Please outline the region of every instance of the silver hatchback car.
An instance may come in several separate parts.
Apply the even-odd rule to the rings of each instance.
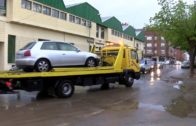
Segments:
[[[95,54],[87,52],[80,51],[79,49],[75,47],[71,44],[62,42],[50,41],[38,41],[34,42],[31,42],[17,52],[16,56],[16,60],[15,60],[17,68],[20,68],[27,72],[31,72],[31,71],[35,70],[38,72],[44,72],[49,71],[54,67],[73,66],[81,66],[94,67],[98,65],[98,63],[99,57]]]

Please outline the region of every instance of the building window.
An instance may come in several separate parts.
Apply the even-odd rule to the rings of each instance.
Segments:
[[[154,53],[157,54],[157,50],[154,50]]]
[[[67,14],[63,12],[60,12],[60,19],[66,20],[67,18]]]
[[[101,38],[104,39],[105,37],[105,30],[102,26],[101,31]],[[121,35],[122,35],[122,34],[121,33]]]
[[[15,61],[15,44],[16,36],[10,35],[8,35],[8,63],[14,63]]]
[[[31,10],[32,6],[32,2],[28,0],[22,0],[21,4],[22,8],[24,8],[30,10]]]
[[[161,43],[161,47],[165,47],[165,43]]]
[[[157,43],[156,44],[155,42],[154,47],[157,47]]]
[[[161,50],[161,54],[165,55],[163,54],[165,54],[165,50]]]
[[[75,16],[71,15],[69,17],[69,21],[75,23]]]
[[[147,36],[146,39],[147,40],[149,41],[152,40],[152,36]]]
[[[97,24],[96,29],[96,37],[99,38],[99,26]]]
[[[6,16],[6,0],[0,0],[0,16]]]
[[[49,15],[50,17],[51,13],[51,8],[44,6],[43,7],[42,12],[44,13],[42,14]]]
[[[87,27],[91,28],[91,21],[87,21]]]
[[[33,11],[40,13],[42,12],[42,6],[40,4],[34,3],[33,4]]]
[[[164,37],[161,37],[161,40],[165,40]]]
[[[152,50],[146,50],[147,55],[148,54],[152,54]]]
[[[112,35],[116,34],[115,33],[113,29],[112,31]]]
[[[54,9],[52,9],[52,16],[58,18],[59,18],[59,11]]]
[[[147,47],[152,47],[152,44],[151,43],[147,43]]]
[[[75,19],[76,23],[75,21],[76,24],[81,24],[81,18],[77,17]]]
[[[158,37],[156,36],[155,35],[154,40],[158,40]]]
[[[83,19],[82,18],[81,23],[83,26],[86,26],[86,21],[87,20]]]

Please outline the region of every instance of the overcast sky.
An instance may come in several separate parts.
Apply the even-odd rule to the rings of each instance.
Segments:
[[[129,24],[136,28],[141,28],[145,26],[145,24],[148,24],[149,22],[150,17],[153,17],[155,13],[159,11],[159,7],[157,3],[157,0],[64,0],[65,4],[66,5],[78,3],[87,2],[91,4],[93,6],[98,9],[101,15],[101,17],[113,16],[117,17],[120,21],[125,23],[125,22]],[[194,0],[183,0],[190,4],[191,2],[192,4]]]

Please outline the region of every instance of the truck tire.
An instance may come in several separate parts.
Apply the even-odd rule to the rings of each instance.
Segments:
[[[132,87],[134,82],[134,77],[133,79],[130,75],[129,77],[125,78],[125,86],[128,87]]]
[[[74,92],[75,88],[72,82],[68,80],[60,80],[62,81],[58,81],[55,88],[55,93],[57,97],[62,98],[67,98],[72,96]]]

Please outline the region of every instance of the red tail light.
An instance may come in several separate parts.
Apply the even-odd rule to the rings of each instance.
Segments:
[[[24,52],[24,56],[31,56],[31,54],[30,50],[28,50]]]

